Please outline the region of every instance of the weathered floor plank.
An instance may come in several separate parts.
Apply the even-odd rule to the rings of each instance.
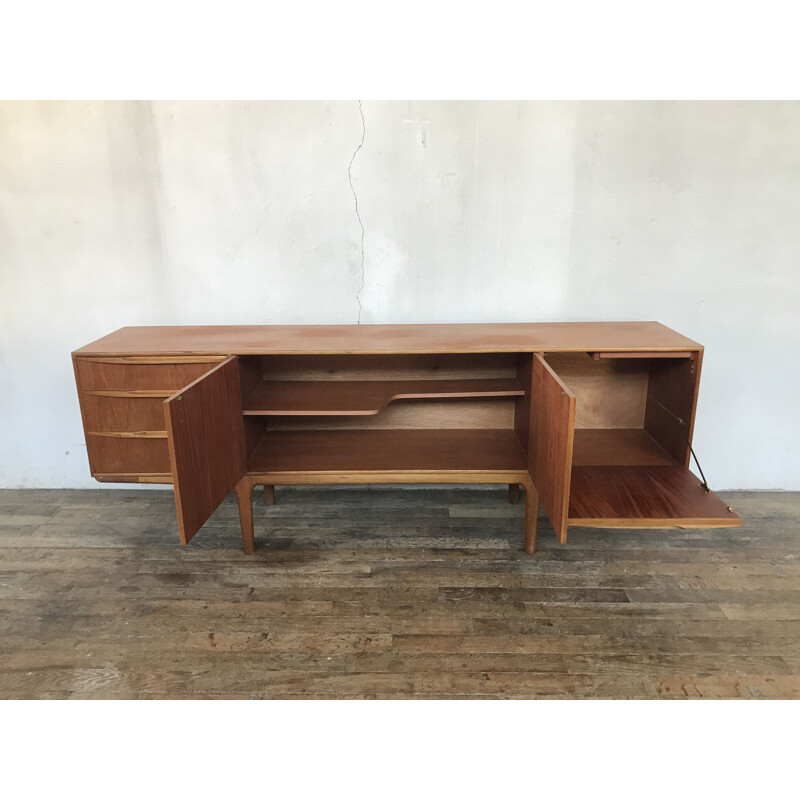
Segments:
[[[558,544],[545,517],[540,522],[539,553],[528,557],[522,550],[523,506],[508,505],[506,490],[369,488],[323,490],[278,488],[275,506],[254,503],[257,551],[251,558],[240,552],[236,499],[229,497],[187,548],[179,546],[171,491],[158,490],[0,490],[0,697],[10,699],[291,698],[800,698],[800,495],[788,493],[729,493],[722,496],[745,518],[742,529],[653,531],[574,529],[566,546]]]

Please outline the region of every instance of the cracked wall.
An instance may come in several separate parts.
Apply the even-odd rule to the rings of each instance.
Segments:
[[[800,423],[794,409],[799,381],[785,359],[800,338],[798,269],[800,261],[800,103],[345,102],[0,103],[0,365],[4,389],[0,396],[0,486],[97,486],[89,476],[68,352],[124,324],[463,322],[532,320],[657,319],[707,345],[695,445],[714,488],[800,488]]]

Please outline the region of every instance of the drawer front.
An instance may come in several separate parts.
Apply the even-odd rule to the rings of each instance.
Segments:
[[[80,390],[129,390],[178,391],[204,374],[224,359],[216,356],[200,356],[185,361],[178,358],[168,361],[156,359],[110,358],[104,359],[80,358],[76,359],[76,367]]]
[[[97,476],[129,476],[170,475],[171,469],[166,434],[161,438],[126,438],[119,436],[111,436],[89,433],[86,438],[89,458],[93,473]]]
[[[84,391],[82,395],[83,410],[86,423],[86,432],[136,432],[143,431],[166,432],[164,409],[164,400],[169,395],[166,391],[157,396],[143,395],[119,392],[104,392]]]
[[[171,473],[163,401],[205,374],[224,359],[218,356],[153,357],[131,356],[127,357],[79,357],[74,360],[86,436],[87,448],[92,474],[100,480],[121,482],[138,481],[171,482]]]

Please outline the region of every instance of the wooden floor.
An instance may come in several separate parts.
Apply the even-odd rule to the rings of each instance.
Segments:
[[[312,698],[800,698],[800,494],[758,493],[722,494],[745,520],[743,528],[696,531],[570,530],[570,544],[558,545],[548,521],[541,521],[537,556],[522,553],[524,504],[509,506],[505,490],[436,489],[407,491],[390,488],[325,490],[277,489],[277,505],[268,508],[256,492],[256,555],[241,553],[235,498],[230,497],[187,548],[180,548],[171,491],[0,490],[0,698],[178,698],[183,697]]]

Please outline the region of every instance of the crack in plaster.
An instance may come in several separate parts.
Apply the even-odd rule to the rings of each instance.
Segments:
[[[350,161],[348,168],[348,178],[351,190],[354,198],[356,215],[361,229],[361,281],[360,286],[356,294],[356,300],[358,304],[358,311],[357,324],[361,323],[362,306],[360,296],[365,287],[365,253],[364,249],[365,229],[360,215],[357,195],[352,178],[352,167],[356,157],[363,146],[365,139],[366,131],[365,122],[361,99],[358,103],[362,124],[362,134],[361,141],[356,148]]]

